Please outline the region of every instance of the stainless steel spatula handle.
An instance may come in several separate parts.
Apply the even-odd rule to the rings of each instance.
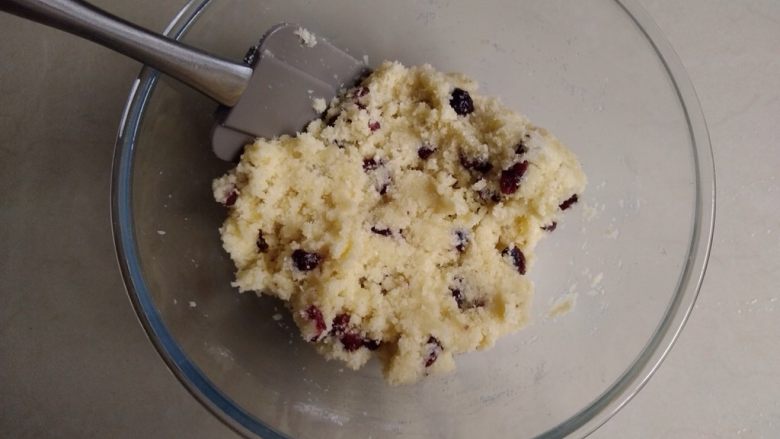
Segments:
[[[227,106],[235,105],[246,88],[252,73],[250,67],[213,56],[148,31],[79,0],[0,0],[0,9],[85,38],[126,55],[165,73],[187,84]]]

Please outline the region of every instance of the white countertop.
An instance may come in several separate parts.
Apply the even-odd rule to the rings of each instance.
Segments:
[[[701,292],[688,324],[661,368],[634,400],[594,436],[598,438],[656,437],[661,438],[780,438],[780,2],[743,0],[735,1],[697,0],[693,1],[643,0],[646,6],[679,54],[697,90],[710,131],[715,160],[717,184],[716,226],[712,254]]]
[[[0,330],[0,437],[231,438],[236,436],[202,408],[169,373],[149,343],[126,300],[110,242],[108,186],[114,132],[130,82],[139,65],[96,46],[9,16],[0,15],[0,200]],[[699,96],[711,134],[717,177],[717,215],[712,256],[698,302],[685,330],[662,366],[639,395],[592,437],[601,438],[780,438],[780,3],[776,0],[642,0],[686,65]],[[160,29],[179,7],[180,0],[101,0],[94,3],[149,28]]]

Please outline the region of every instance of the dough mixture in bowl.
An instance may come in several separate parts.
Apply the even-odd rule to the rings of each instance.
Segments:
[[[535,246],[584,189],[586,179],[575,156],[549,133],[493,99],[476,94],[476,84],[463,75],[440,73],[428,65],[409,68],[387,61],[361,83],[330,103],[322,118],[311,122],[303,134],[258,140],[246,148],[236,168],[214,182],[214,197],[229,208],[229,216],[220,230],[224,246],[237,267],[235,286],[242,290],[271,295],[286,301],[302,334],[327,358],[339,359],[357,370],[375,353],[383,364],[386,379],[393,384],[414,382],[426,374],[454,369],[453,354],[491,347],[498,337],[526,325],[534,286],[525,275],[533,263]]]

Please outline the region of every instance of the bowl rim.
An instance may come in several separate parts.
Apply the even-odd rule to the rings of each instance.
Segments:
[[[676,92],[685,115],[692,146],[696,183],[694,222],[685,265],[677,282],[676,291],[654,333],[626,371],[588,405],[557,426],[541,434],[536,438],[557,438],[571,435],[584,437],[596,430],[628,403],[645,385],[666,357],[686,323],[697,298],[706,270],[711,248],[715,222],[716,190],[714,160],[707,127],[696,92],[682,63],[669,42],[644,8],[635,0],[614,0],[633,21],[652,46],[663,65]],[[132,204],[132,187],[133,161],[138,130],[148,102],[160,75],[156,70],[144,66],[133,82],[121,117],[114,151],[111,184],[111,221],[116,255],[128,297],[148,338],[170,370],[187,390],[206,408],[227,426],[245,437],[283,438],[287,436],[269,427],[235,403],[215,386],[186,355],[169,332],[156,308],[141,271],[135,240]],[[213,0],[188,0],[162,33],[168,37],[179,41]]]

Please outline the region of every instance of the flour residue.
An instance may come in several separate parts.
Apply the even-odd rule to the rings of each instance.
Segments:
[[[309,415],[334,424],[341,426],[349,422],[350,418],[347,416],[341,415],[316,405],[300,402],[298,402],[292,407],[297,411],[303,414]]]
[[[567,293],[555,301],[546,315],[550,318],[556,318],[567,314],[572,311],[576,304],[577,293]]]

